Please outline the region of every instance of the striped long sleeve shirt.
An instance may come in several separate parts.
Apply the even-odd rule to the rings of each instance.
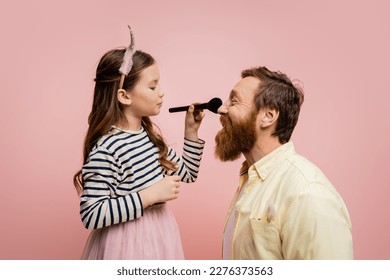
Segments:
[[[177,163],[177,171],[164,172],[158,160],[159,152],[149,138],[145,130],[141,128],[139,132],[133,132],[118,130],[101,138],[90,154],[87,162],[82,168],[84,187],[80,200],[80,213],[83,224],[88,229],[96,229],[139,218],[143,215],[143,205],[138,192],[152,185],[162,179],[166,175],[179,175],[182,182],[190,183],[196,181],[205,142],[201,140],[196,142],[184,139],[184,143],[182,156],[177,155],[173,149],[168,148],[168,160]]]

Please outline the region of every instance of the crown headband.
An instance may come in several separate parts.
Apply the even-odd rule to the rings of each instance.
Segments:
[[[130,37],[131,41],[129,45],[126,49],[124,54],[123,61],[119,70],[121,76],[119,89],[122,89],[125,77],[128,75],[131,70],[133,65],[133,61],[132,58],[135,52],[135,44],[134,35],[130,26],[128,24],[128,26],[130,33]]]

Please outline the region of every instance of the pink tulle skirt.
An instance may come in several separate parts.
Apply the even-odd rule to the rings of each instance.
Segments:
[[[94,260],[101,259],[109,259],[113,260],[128,259],[141,260],[184,259],[184,257],[179,230],[174,216],[166,204],[153,206],[144,210],[144,215],[136,220],[121,223],[92,231],[87,241],[84,251],[82,255],[82,259],[90,259]]]

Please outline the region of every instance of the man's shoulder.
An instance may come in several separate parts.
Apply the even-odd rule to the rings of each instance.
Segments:
[[[295,154],[286,159],[289,163],[289,172],[293,173],[295,178],[300,181],[303,185],[305,183],[308,185],[321,183],[319,184],[327,184],[325,185],[331,184],[321,169],[315,164],[311,161],[305,157],[299,154]]]

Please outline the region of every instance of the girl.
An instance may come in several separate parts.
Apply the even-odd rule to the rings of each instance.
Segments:
[[[132,67],[128,75],[121,75],[118,71],[124,59],[125,49],[115,49],[106,53],[99,62],[96,73],[93,106],[88,120],[89,126],[84,145],[84,166],[74,177],[75,188],[81,193],[80,202],[80,212],[83,224],[88,229],[93,229],[85,247],[82,259],[184,259],[179,231],[174,216],[164,202],[178,198],[180,181],[189,183],[196,180],[204,144],[204,140],[198,139],[198,130],[204,116],[204,112],[194,111],[194,105],[190,106],[185,118],[185,127],[183,155],[179,157],[172,149],[168,148],[161,135],[155,130],[149,117],[159,114],[164,95],[160,87],[159,67],[151,55],[138,50],[132,54]]]

